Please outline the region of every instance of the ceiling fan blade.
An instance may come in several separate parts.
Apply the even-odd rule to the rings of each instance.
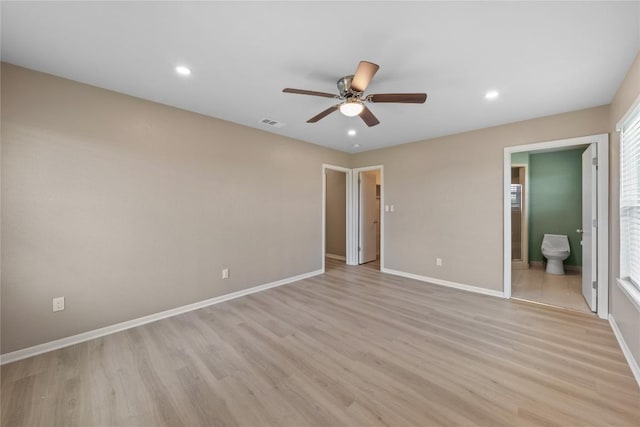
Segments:
[[[313,117],[308,120],[307,119],[307,123],[315,123],[322,119],[323,118],[337,110],[338,110],[339,106],[340,105],[335,105],[331,107],[330,107]]]
[[[379,121],[371,111],[365,106],[364,106],[363,110],[360,114],[361,119],[363,120],[368,127],[371,127],[376,125],[380,123]]]
[[[301,94],[306,95],[318,96],[330,98],[339,98],[338,95],[324,92],[322,92],[306,90],[290,88],[287,88],[283,89],[284,94],[285,93]]]
[[[372,94],[367,96],[367,100],[376,103],[424,103],[427,98],[427,94],[423,93],[390,93],[388,94]]]
[[[361,61],[359,64],[351,83],[351,89],[357,92],[364,92],[373,77],[378,70],[379,66],[373,63],[365,61]]]

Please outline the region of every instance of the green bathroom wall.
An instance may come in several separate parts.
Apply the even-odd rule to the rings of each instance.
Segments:
[[[519,152],[517,153],[512,153],[511,158],[512,164],[515,165],[529,165],[529,161],[530,153],[528,152]]]
[[[529,261],[544,261],[541,251],[541,245],[544,234],[560,234],[568,236],[571,250],[570,255],[565,261],[565,265],[575,265],[580,266],[582,261],[581,235],[575,231],[581,227],[582,197],[581,193],[583,148],[579,149],[537,154],[531,153],[529,159]]]

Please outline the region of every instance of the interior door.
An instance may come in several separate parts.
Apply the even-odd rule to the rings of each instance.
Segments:
[[[595,144],[591,144],[584,152],[582,156],[582,231],[582,239],[581,243],[582,247],[582,292],[585,299],[591,310],[595,313],[597,306],[597,288],[595,282],[597,279],[597,228],[596,224],[597,200],[597,170],[596,149]]]
[[[359,265],[376,260],[376,223],[378,215],[376,211],[377,210],[376,189],[376,172],[360,172],[359,177]]]

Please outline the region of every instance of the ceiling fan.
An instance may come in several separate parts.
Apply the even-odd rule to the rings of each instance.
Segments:
[[[337,104],[330,107],[308,120],[307,123],[315,123],[337,110],[346,116],[353,117],[359,115],[366,125],[371,127],[380,123],[373,113],[368,109],[365,103],[424,103],[427,97],[427,93],[391,93],[362,95],[379,68],[379,65],[365,61],[360,61],[355,74],[342,77],[337,82],[339,94],[291,88],[285,88],[282,92],[289,93],[317,96],[342,100]]]

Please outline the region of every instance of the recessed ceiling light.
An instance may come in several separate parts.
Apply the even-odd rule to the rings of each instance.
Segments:
[[[356,131],[353,129],[349,129],[351,130],[347,130],[349,131],[347,132],[349,136],[354,136],[356,135]]]
[[[354,144],[353,145],[354,148],[359,148],[360,146],[360,144],[356,143]]]
[[[191,70],[188,67],[184,66],[177,66],[175,69],[176,72],[181,75],[186,76],[190,75],[191,74]]]
[[[485,99],[489,100],[493,100],[498,98],[499,96],[499,92],[495,90],[491,90],[485,93]]]

